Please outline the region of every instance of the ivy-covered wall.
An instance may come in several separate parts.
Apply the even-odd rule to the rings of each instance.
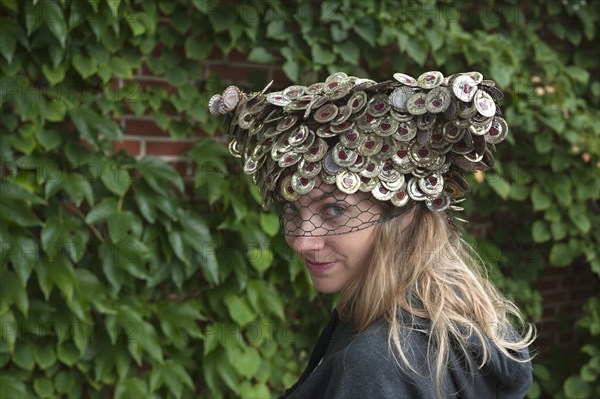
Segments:
[[[574,334],[574,346],[538,347],[534,381],[529,397],[590,398],[600,396],[600,296],[593,289],[600,275],[599,238],[600,157],[598,3],[589,0],[537,2],[509,0],[488,1],[412,0],[298,2],[267,0],[0,0],[0,161],[3,169],[0,184],[0,398],[151,398],[271,397],[295,381],[332,305],[332,298],[316,294],[304,269],[279,236],[277,218],[259,210],[258,198],[227,155],[215,121],[206,114],[207,99],[231,80],[242,81],[247,89],[261,88],[272,77],[280,87],[289,81],[309,83],[338,70],[382,80],[399,71],[415,75],[436,68],[445,74],[474,69],[495,80],[506,94],[503,108],[512,129],[507,143],[500,147],[496,171],[473,177],[471,201],[466,201],[467,237],[481,253],[495,282],[518,303],[531,321],[540,321],[545,300],[538,287],[553,281],[547,276],[567,275],[587,286],[563,326]],[[176,158],[151,156],[172,142],[183,143]],[[192,181],[187,181],[169,160],[191,161]],[[150,122],[171,137],[158,139],[140,123],[133,135],[134,121]],[[248,61],[257,65],[253,72],[238,76]],[[146,150],[151,140],[157,151]]]

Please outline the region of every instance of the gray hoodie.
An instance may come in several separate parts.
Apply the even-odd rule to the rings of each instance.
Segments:
[[[414,328],[414,322],[407,322],[407,317],[400,317],[404,322],[400,335],[406,355],[411,365],[418,373],[398,365],[390,354],[388,347],[388,330],[384,322],[376,322],[360,335],[350,324],[340,321],[336,310],[318,341],[306,369],[297,383],[286,391],[284,397],[291,399],[310,399],[325,398],[337,399],[436,398],[434,379],[429,370],[427,359],[434,357],[434,353],[427,354],[428,343],[427,322],[419,318],[418,328]],[[508,358],[489,343],[491,357],[481,370],[477,366],[480,355],[479,344],[474,341],[469,344],[467,357],[460,348],[451,348],[442,388],[443,398],[523,398],[532,380],[532,367],[530,362],[521,363]],[[522,358],[528,358],[527,350],[518,354]]]

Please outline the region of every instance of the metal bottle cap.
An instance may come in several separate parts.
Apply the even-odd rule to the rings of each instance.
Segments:
[[[419,187],[422,192],[427,195],[431,195],[436,196],[440,194],[443,190],[444,186],[444,180],[441,174],[431,174],[431,175],[419,179],[418,182]]]
[[[442,132],[446,141],[450,143],[455,143],[461,140],[466,131],[455,126],[452,122],[447,122],[442,128]]]
[[[292,187],[291,183],[292,179],[292,175],[288,175],[281,180],[280,187],[280,193],[284,199],[290,202],[296,201],[299,197],[299,195]]]
[[[297,153],[292,151],[285,153],[285,155],[278,160],[278,165],[283,168],[285,168],[293,165],[300,161],[301,157],[302,159],[302,154]]]
[[[430,71],[422,74],[417,78],[418,86],[425,89],[432,89],[442,84],[444,79],[444,77],[442,73],[438,71]]]
[[[364,116],[357,120],[357,126],[361,131],[366,132],[371,132],[375,131],[380,122],[380,119],[374,116],[369,113],[365,113]]]
[[[410,114],[417,115],[421,115],[427,113],[426,103],[427,93],[419,92],[410,97],[407,103],[407,109]]]
[[[341,167],[346,167],[350,166],[354,164],[358,156],[356,152],[350,149],[346,148],[339,143],[335,145],[335,146],[332,152],[333,161]],[[330,172],[330,170],[327,171]]]
[[[401,73],[395,73],[393,76],[396,80],[405,85],[408,86],[414,87],[418,85],[418,82],[412,77],[408,75]]]
[[[365,156],[371,156],[377,154],[381,149],[383,145],[383,139],[376,135],[371,134],[367,134],[361,144],[357,149],[358,153]]]
[[[311,178],[311,179],[317,176],[320,172],[322,168],[322,164],[319,162],[312,162],[305,160],[307,159],[302,159],[298,165],[297,174],[304,177]]]
[[[448,88],[439,86],[432,90],[427,94],[426,105],[428,112],[433,113],[438,113],[446,111],[451,102],[451,94]]]
[[[433,163],[434,159],[437,155],[433,151],[432,149],[422,146],[420,146],[417,142],[413,142],[410,146],[408,154],[412,162],[417,166],[425,167]]]
[[[356,128],[351,130],[339,135],[339,141],[344,147],[352,149],[359,147],[363,143],[366,136],[365,134],[361,134]]]
[[[281,92],[273,92],[275,93],[270,93],[266,95],[266,100],[270,103],[277,106],[282,107],[287,105],[291,103],[291,99],[287,97]]]
[[[399,123],[395,133],[394,133],[392,137],[397,140],[403,142],[408,142],[416,136],[417,132],[417,124],[415,119]]]
[[[407,184],[407,188],[406,190],[411,198],[414,200],[419,201],[423,201],[427,198],[426,197],[420,190],[418,186],[418,179],[416,178],[410,178]]]
[[[301,125],[297,127],[290,133],[288,141],[290,145],[295,146],[297,146],[304,142],[307,137],[309,134],[309,128],[305,125]]]
[[[381,116],[385,114],[389,111],[390,107],[389,99],[387,95],[383,94],[377,94],[370,99],[367,105],[369,114],[375,117]]]
[[[348,170],[352,172],[359,173],[364,167],[367,158],[360,155],[358,155],[356,160],[354,164],[348,167]]]
[[[352,114],[352,109],[348,106],[345,105],[343,106],[338,107],[338,113],[335,118],[331,121],[331,125],[338,125],[347,121]]]
[[[489,130],[487,135],[485,136],[485,140],[489,143],[494,144],[494,145],[499,143],[505,139],[508,133],[508,126],[504,118],[496,116],[493,120],[492,125]]]
[[[353,194],[359,190],[361,181],[359,176],[355,172],[345,171],[338,174],[336,178],[336,185],[339,190],[347,194]]]
[[[314,188],[315,184],[315,180],[299,175],[297,172],[292,175],[291,183],[291,187],[295,190],[294,191],[300,195],[303,195],[308,193]]]
[[[496,112],[496,105],[492,98],[486,91],[482,90],[478,90],[474,97],[474,103],[477,110],[480,114],[486,117],[493,117]]]
[[[405,86],[402,86],[395,89],[389,96],[389,100],[390,104],[394,109],[400,111],[405,112],[407,111],[406,104],[408,100],[413,94],[413,90]]]
[[[397,146],[396,142],[393,138],[389,137],[385,137],[384,139],[383,137],[383,143],[380,151],[376,154],[375,155],[376,158],[380,160],[387,160],[391,158],[394,154],[396,150]]]
[[[439,212],[447,209],[450,205],[451,200],[448,196],[443,193],[440,196],[433,199],[429,199],[429,198],[425,200],[426,205],[430,210]]]
[[[377,199],[381,201],[387,201],[391,199],[394,193],[395,192],[391,191],[384,187],[382,183],[378,182],[377,184],[372,191],[371,190],[373,196]]]
[[[328,122],[332,120],[336,117],[338,113],[338,109],[336,105],[330,103],[322,106],[314,113],[313,117],[317,122],[322,124]]]
[[[474,96],[477,91],[477,84],[473,78],[467,75],[460,75],[455,78],[452,83],[452,90],[455,96],[459,99],[464,102],[471,102]]]
[[[287,115],[283,118],[277,123],[276,130],[280,132],[284,131],[290,128],[295,125],[295,124],[298,120],[298,116],[294,114],[290,114],[288,115]]]
[[[376,158],[372,157],[365,158],[364,168],[360,172],[361,176],[369,178],[373,178],[379,175],[382,170],[383,165],[382,161]]]
[[[361,177],[361,183],[359,189],[362,192],[372,192],[379,182],[380,181],[376,178],[370,178],[362,176]]]
[[[362,110],[365,106],[367,102],[367,96],[365,92],[361,91],[355,91],[348,101],[347,105],[351,108],[352,112],[352,114],[355,114]]]
[[[385,115],[387,116],[382,117],[378,126],[375,132],[381,137],[385,137],[390,136],[396,132],[399,122],[389,115]]]
[[[410,198],[408,194],[405,189],[402,189],[395,191],[391,199],[392,204],[397,207],[401,207],[407,204]]]
[[[326,184],[335,184],[336,182],[336,174],[331,174],[327,172],[325,168],[323,168],[319,176],[322,182]]]
[[[321,160],[325,157],[328,147],[327,143],[321,137],[317,137],[313,143],[309,148],[303,155],[304,159],[310,162],[317,162]]]
[[[351,130],[354,126],[356,124],[352,121],[348,120],[346,121],[336,125],[331,125],[329,126],[329,130],[335,135]]]

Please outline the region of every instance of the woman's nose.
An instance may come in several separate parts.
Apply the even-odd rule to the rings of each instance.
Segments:
[[[302,235],[298,236],[286,236],[286,240],[292,249],[299,254],[305,254],[313,252],[318,252],[323,250],[325,246],[324,237],[320,236],[321,237],[307,236]]]

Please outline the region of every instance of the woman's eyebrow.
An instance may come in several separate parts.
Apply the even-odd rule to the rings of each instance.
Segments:
[[[336,191],[332,192],[327,192],[317,197],[313,198],[311,198],[313,202],[318,202],[330,197],[332,197],[336,200],[341,200],[344,198],[339,198],[335,195],[336,193]]]

